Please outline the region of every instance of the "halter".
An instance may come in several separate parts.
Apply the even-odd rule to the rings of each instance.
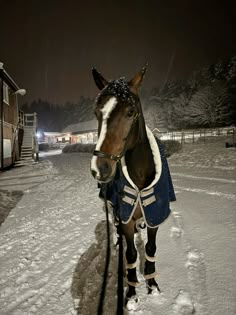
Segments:
[[[127,137],[126,140],[122,153],[118,155],[106,153],[102,151],[98,150],[94,150],[93,155],[98,157],[107,158],[116,162],[120,162],[122,157],[124,156],[126,151],[126,147],[127,141],[134,126],[138,119],[140,115],[140,113],[136,113],[133,119],[133,121]]]

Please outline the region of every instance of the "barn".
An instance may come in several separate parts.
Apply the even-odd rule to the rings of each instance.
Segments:
[[[23,96],[26,92],[25,90],[20,88],[6,71],[3,66],[3,63],[0,63],[0,107],[1,105],[0,112],[0,169],[2,170],[7,167],[13,164],[17,160],[19,159],[20,155],[21,144],[23,140],[23,124],[22,126],[23,112],[19,116],[18,103],[18,94]]]
[[[67,134],[70,138],[70,143],[96,143],[97,141],[97,133],[98,125],[97,120],[93,119],[93,120],[81,122],[76,124],[69,125],[65,128],[62,131],[63,134]]]

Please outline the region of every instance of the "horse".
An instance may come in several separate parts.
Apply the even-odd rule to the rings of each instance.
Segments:
[[[98,138],[91,162],[91,172],[94,178],[102,185],[107,185],[107,197],[112,207],[115,220],[120,222],[121,231],[126,241],[126,250],[127,288],[125,295],[125,305],[131,301],[138,302],[136,290],[139,284],[136,271],[137,263],[137,252],[134,240],[134,235],[137,231],[137,225],[140,220],[144,220],[147,231],[147,242],[145,246],[145,256],[144,275],[148,293],[155,291],[161,291],[155,278],[157,274],[155,269],[156,253],[156,237],[159,226],[170,214],[169,201],[175,201],[175,195],[163,146],[160,140],[156,139],[145,123],[138,91],[147,68],[145,65],[129,82],[122,78],[108,82],[94,67],[91,71],[96,85],[100,91],[96,99],[94,112],[98,122]],[[102,191],[99,196],[104,198]]]

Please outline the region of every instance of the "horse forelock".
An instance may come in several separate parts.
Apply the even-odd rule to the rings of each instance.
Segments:
[[[105,97],[109,96],[113,96],[115,97],[122,102],[131,105],[135,105],[136,101],[135,96],[130,90],[128,83],[126,82],[124,78],[122,78],[112,81],[110,81],[108,85],[104,87],[104,88],[99,94],[96,101],[99,103],[103,101],[101,100]]]

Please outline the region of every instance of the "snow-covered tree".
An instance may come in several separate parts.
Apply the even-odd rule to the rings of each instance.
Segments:
[[[190,126],[201,127],[201,126],[208,127],[213,127],[226,125],[230,119],[230,113],[228,109],[229,100],[229,96],[227,92],[226,84],[221,81],[216,81],[210,85],[200,88],[192,97],[189,103],[186,107],[185,112],[185,116],[190,118],[189,124]]]

